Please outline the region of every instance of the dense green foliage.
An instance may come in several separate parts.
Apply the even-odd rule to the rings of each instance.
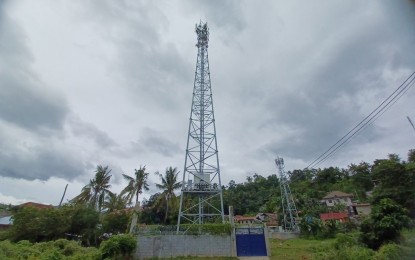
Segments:
[[[275,174],[271,175],[266,178],[258,174],[254,174],[253,177],[247,177],[247,181],[240,184],[236,184],[235,181],[230,181],[229,184],[223,192],[224,204],[225,211],[227,211],[229,205],[234,206],[235,215],[254,215],[260,212],[273,212],[276,210],[276,206],[279,205],[278,200],[280,192],[279,191],[279,184],[278,179]]]
[[[387,198],[391,199],[410,211],[412,217],[415,217],[415,162],[413,161],[406,162],[401,160],[397,155],[391,154],[388,159],[378,160],[375,161],[372,169],[373,180],[377,183],[377,187],[373,190],[373,198],[372,202],[375,204],[379,203],[381,199]],[[411,159],[411,154],[413,150],[411,150],[407,159]]]
[[[32,207],[23,208],[17,211],[13,217],[14,223],[3,237],[16,242],[22,240],[27,240],[31,242],[40,242],[53,240],[61,238],[68,238],[80,241],[83,244],[89,246],[98,246],[104,233],[111,233],[115,234],[125,232],[129,223],[131,213],[128,211],[115,211],[101,216],[95,209],[88,207],[84,207],[77,205],[68,204],[60,208],[56,208],[40,209]]]
[[[114,234],[125,233],[127,232],[127,229],[131,220],[132,212],[127,210],[120,210],[118,211],[110,212],[102,216],[102,226],[105,233],[110,233]]]
[[[107,196],[112,193],[109,189],[111,187],[110,182],[111,177],[110,172],[112,171],[108,169],[108,165],[104,167],[98,164],[95,174],[95,178],[91,179],[89,183],[85,186],[83,188],[80,194],[73,199],[72,201],[78,204],[84,204],[94,208],[101,212],[103,208],[104,203]]]
[[[400,245],[392,243],[383,245],[377,252],[359,245],[358,234],[354,233],[345,235],[341,234],[337,235],[335,239],[318,240],[302,239],[283,240],[271,239],[271,259],[330,259],[377,260],[400,259],[404,260],[414,259],[415,253],[415,232],[405,232],[405,237],[404,242]],[[121,252],[120,243],[111,243],[111,247],[102,245],[99,249],[91,247],[81,247],[77,242],[60,239],[61,240],[39,243],[31,243],[28,241],[21,241],[18,243],[12,243],[8,241],[4,241],[0,242],[0,259],[80,259],[103,259],[104,252]],[[115,253],[113,257],[105,256],[109,259],[130,259],[128,255],[121,258],[119,254]],[[176,259],[208,259],[210,258],[179,257]],[[127,241],[127,248],[131,248],[133,244]],[[219,258],[221,259],[236,259],[230,258]]]
[[[102,242],[100,246],[100,250],[104,259],[132,259],[133,254],[137,245],[136,239],[132,235],[124,234],[118,234],[120,235],[115,235],[111,237],[107,240]]]
[[[71,241],[63,239],[58,239],[60,240],[37,243],[32,243],[26,240],[23,240],[17,243],[12,243],[8,241],[0,241],[0,259],[34,259],[32,260],[39,259],[62,259],[81,260],[85,259],[98,260],[102,259],[102,253],[97,248],[91,247],[83,247],[74,241]]]
[[[16,243],[13,243],[7,240],[5,241],[0,241],[0,259],[62,259],[81,260],[86,259],[90,260],[113,259],[132,259],[137,243],[136,239],[130,235],[116,235],[111,237],[107,240],[102,242],[100,248],[98,249],[94,247],[83,247],[77,242],[64,239],[60,239],[53,241],[33,243],[27,240],[22,240]]]
[[[400,235],[400,231],[404,228],[409,226],[410,220],[405,211],[401,206],[392,200],[387,198],[383,198],[373,208],[369,218],[364,221],[361,226],[361,236],[362,242],[368,246],[373,249],[378,249],[382,244],[392,242],[399,242]]]
[[[51,208],[45,209],[41,209],[30,207],[19,210],[13,217],[13,223],[12,228],[10,231],[10,237],[13,241],[28,240],[34,242],[48,241],[64,237],[66,231],[70,229],[70,220],[64,211]]]
[[[177,179],[179,172],[176,168],[169,167],[168,169],[167,167],[164,175],[157,173],[155,174],[158,174],[161,180],[161,184],[156,184],[156,187],[162,190],[163,190],[162,194],[160,195],[161,203],[165,205],[166,205],[165,210],[164,224],[168,224],[167,223],[169,212],[169,208],[170,208],[177,205],[172,204],[176,201],[176,196],[174,192],[181,187],[181,184]]]
[[[287,172],[291,189],[301,218],[301,233],[307,239],[326,239],[336,237],[332,245],[320,251],[316,249],[315,253],[322,259],[333,259],[343,255],[345,259],[387,259],[403,250],[403,246],[389,243],[401,243],[402,230],[412,225],[410,217],[415,217],[415,150],[410,150],[407,161],[402,160],[396,155],[391,155],[386,159],[375,160],[372,164],[365,162],[351,165],[344,169],[333,167],[321,169],[311,169],[295,170]],[[33,245],[27,254],[33,253],[35,257],[44,258],[42,254],[56,255],[58,260],[60,254],[67,255],[77,245],[59,239],[67,238],[79,241],[84,246],[99,246],[102,240],[110,234],[118,234],[127,232],[129,224],[137,220],[139,224],[176,224],[178,212],[178,199],[174,191],[180,187],[177,168],[169,167],[164,174],[158,174],[162,183],[154,185],[161,191],[151,195],[149,199],[144,201],[134,220],[132,209],[126,209],[127,205],[137,202],[142,191],[150,189],[147,180],[148,174],[144,166],[136,170],[133,177],[124,174],[128,184],[119,195],[109,191],[111,175],[108,167],[98,166],[94,177],[70,203],[58,208],[41,209],[33,208],[16,209],[14,213],[14,225],[6,232],[0,234],[1,239],[9,239],[17,243],[3,242],[0,257],[10,254],[9,249]],[[278,177],[274,174],[264,177],[258,174],[247,177],[245,182],[237,183],[233,180],[223,187],[224,208],[227,215],[228,206],[232,205],[237,215],[255,215],[260,212],[274,212],[281,213],[281,194]],[[372,204],[372,214],[356,223],[352,222],[343,224],[335,221],[321,222],[319,214],[331,211],[337,212],[346,210],[342,204],[329,208],[319,202],[327,192],[336,190],[354,194],[354,200],[358,202],[368,202]],[[102,243],[100,255],[117,258],[127,254],[124,236],[120,235]],[[201,231],[213,234],[228,234],[230,229],[229,225],[204,225],[191,227],[195,234]],[[342,234],[348,233],[359,230],[361,234],[350,237]],[[55,245],[48,241],[52,240],[61,241]],[[184,201],[185,205],[192,201]]]
[[[310,239],[299,239],[285,240],[271,239],[271,259],[290,259],[294,260],[299,259],[305,259],[328,260],[336,259],[347,260],[389,260],[394,259],[407,260],[414,259],[415,255],[415,231],[410,232],[404,232],[404,239],[401,244],[389,243],[382,246],[376,251],[368,248],[359,242],[359,234],[355,232],[344,234],[337,234],[335,239],[314,240]]]
[[[323,221],[318,218],[310,217],[312,218],[303,218],[300,223],[300,229],[302,238],[324,239],[331,238],[335,237],[337,233],[347,233],[356,230],[357,227],[355,223],[351,222],[340,223],[340,222],[333,220],[329,220],[324,223]]]

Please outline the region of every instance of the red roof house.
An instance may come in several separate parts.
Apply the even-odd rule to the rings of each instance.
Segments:
[[[342,212],[331,212],[329,213],[321,213],[320,215],[320,219],[325,222],[325,221],[334,219],[340,222],[345,222],[349,220],[349,218],[348,213]]]
[[[49,208],[53,208],[53,205],[48,205],[32,202],[26,202],[28,203],[24,203],[17,206],[19,208],[33,207],[36,208],[40,209]]]
[[[238,215],[234,216],[234,222],[240,224],[252,224],[257,221],[256,217],[246,216],[245,216]]]

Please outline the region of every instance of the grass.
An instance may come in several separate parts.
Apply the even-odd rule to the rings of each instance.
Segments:
[[[316,240],[299,238],[288,240],[270,239],[271,253],[270,259],[305,260],[309,260],[320,259],[319,254],[328,252],[328,251],[333,250],[333,246],[335,239]],[[402,233],[403,239],[400,245],[401,252],[399,258],[404,260],[415,259],[415,229],[413,230],[407,230]],[[233,260],[238,259],[235,257],[176,257],[166,259],[187,260],[211,260],[215,259],[220,260]],[[9,244],[5,241],[0,243],[0,245],[3,243],[3,247],[7,249],[11,252],[21,251],[23,245]],[[71,244],[67,249],[68,253],[68,249],[72,249],[73,253],[82,254],[80,251],[86,251],[82,253],[96,253],[97,249],[93,249],[94,252],[88,252],[92,249],[84,248],[78,248],[74,245]],[[371,256],[364,258],[347,258],[350,259],[361,259],[365,260],[376,259],[390,259],[388,258],[380,258],[376,256],[376,252],[373,252]],[[47,243],[49,250],[58,243],[56,242],[40,243],[39,245],[43,244],[43,247],[37,247],[37,250],[43,249]],[[355,249],[360,252],[364,249],[357,246]],[[36,246],[31,245],[30,247],[32,251],[36,249]],[[337,259],[339,260],[344,259],[341,254]],[[0,248],[0,259],[4,259],[1,254],[1,245]],[[70,244],[70,241],[63,241],[66,243]],[[334,259],[325,257],[321,259]],[[151,258],[155,260],[160,258]],[[8,245],[10,248],[4,247]]]
[[[333,244],[336,239],[315,240],[309,239],[305,239],[297,238],[299,239],[284,240],[274,239],[270,239],[271,249],[271,255],[270,259],[304,260],[320,259],[319,258],[318,254],[322,252],[326,252],[333,249]],[[402,232],[403,240],[399,246],[402,250],[401,252],[400,259],[405,260],[415,259],[415,229],[413,230],[407,230]],[[384,259],[382,258],[378,258],[374,255],[374,259]],[[366,258],[363,260],[369,260],[373,258]],[[358,247],[357,250],[361,250]],[[372,253],[376,255],[376,252]]]
[[[403,233],[404,240],[402,243],[403,252],[404,254],[402,259],[415,259],[415,229],[411,230],[405,230]]]
[[[299,238],[295,239],[286,240],[274,239],[270,239],[271,249],[271,259],[278,259],[295,260],[299,259],[304,260],[308,260],[313,259],[313,255],[316,249],[322,247],[330,247],[334,240],[335,239],[318,240],[304,239]]]

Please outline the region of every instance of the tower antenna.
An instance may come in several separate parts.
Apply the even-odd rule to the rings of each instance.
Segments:
[[[189,125],[185,160],[180,201],[178,220],[177,227],[177,233],[181,230],[179,225],[186,224],[199,224],[224,222],[224,215],[222,189],[217,145],[215,119],[213,106],[208,54],[209,29],[206,23],[196,24],[195,31],[197,35],[197,42],[196,46],[198,50],[193,93]]]

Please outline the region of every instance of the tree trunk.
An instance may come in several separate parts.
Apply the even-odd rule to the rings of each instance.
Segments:
[[[168,213],[169,207],[168,202],[169,204],[169,201],[166,197],[166,214],[165,215],[164,224],[166,224]]]
[[[137,225],[138,217],[139,210],[140,204],[139,202],[136,202],[136,204],[134,208],[133,216],[129,232],[131,234],[133,233],[136,226]]]

